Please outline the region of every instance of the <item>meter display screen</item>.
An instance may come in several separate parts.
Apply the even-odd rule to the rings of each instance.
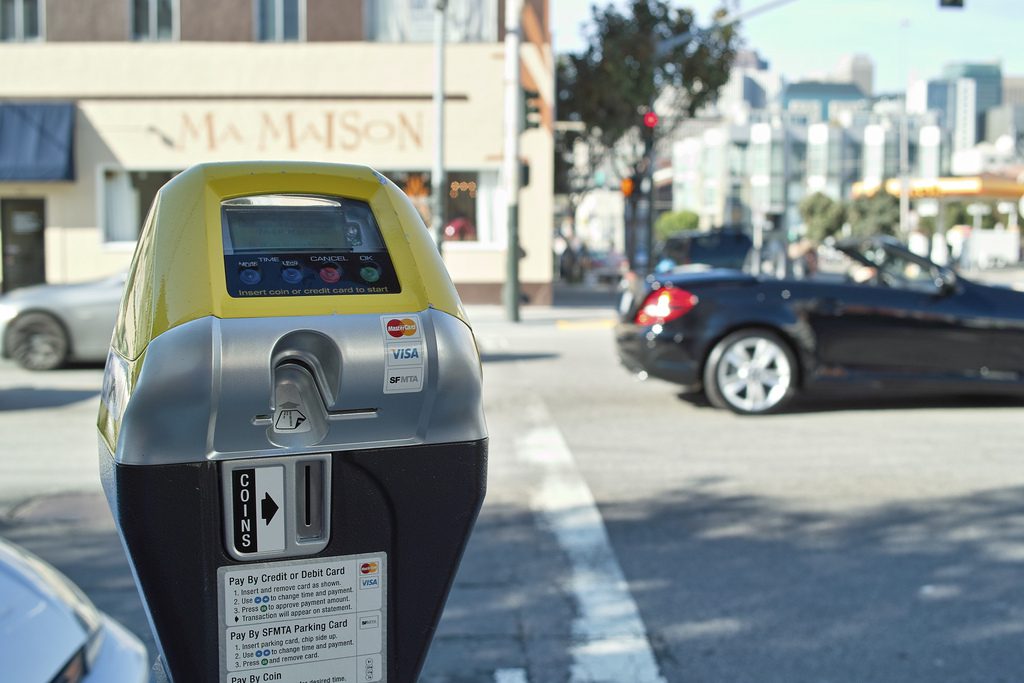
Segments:
[[[363,201],[348,198],[292,195],[262,195],[226,200],[221,207],[226,279],[229,295],[238,298],[273,296],[296,296],[398,293],[401,289],[389,255],[370,206]]]

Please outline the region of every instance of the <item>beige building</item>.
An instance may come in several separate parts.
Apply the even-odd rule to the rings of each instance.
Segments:
[[[87,280],[126,268],[144,215],[158,187],[190,164],[220,160],[268,159],[363,163],[382,171],[413,197],[429,224],[430,171],[434,146],[432,99],[432,3],[419,0],[236,0],[208,3],[197,0],[90,0],[34,2],[15,0],[17,12],[0,23],[0,163],[0,243],[4,256],[0,274],[5,290],[40,280],[59,283]],[[443,255],[466,302],[498,301],[505,277],[507,205],[501,177],[503,154],[503,1],[450,0],[446,80],[446,220],[456,237],[446,244]],[[521,62],[524,87],[541,93],[543,125],[520,134],[521,159],[529,165],[529,184],[520,193],[521,278],[525,293],[537,304],[551,300],[553,145],[550,110],[554,79],[546,0],[529,0],[524,11]],[[18,141],[38,136],[48,155],[65,144],[70,159],[65,177],[43,181]],[[47,127],[63,103],[74,114],[65,137]]]

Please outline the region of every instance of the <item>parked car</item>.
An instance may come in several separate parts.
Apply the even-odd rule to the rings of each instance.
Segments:
[[[833,387],[922,392],[1024,392],[1024,292],[978,284],[911,252],[893,238],[877,237],[843,243],[820,260],[822,270],[803,279],[756,276],[729,269],[651,275],[622,294],[616,337],[620,361],[631,370],[700,390],[714,406],[749,415],[782,410],[798,392]]]
[[[624,255],[616,251],[601,250],[590,252],[587,274],[595,281],[602,284],[617,284],[628,269],[628,262]]]
[[[150,671],[145,647],[138,639],[109,617],[99,611],[75,585],[51,566],[24,550],[0,539],[0,669],[2,680],[20,683],[145,683]]]
[[[0,356],[13,359],[21,367],[31,370],[52,370],[72,361],[103,361],[107,356],[126,276],[125,272],[92,282],[67,285],[40,285],[17,289],[0,297]]]

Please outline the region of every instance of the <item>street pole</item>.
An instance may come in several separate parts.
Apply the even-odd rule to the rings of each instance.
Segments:
[[[503,166],[506,199],[508,208],[507,221],[507,255],[506,280],[503,296],[506,318],[516,323],[520,320],[519,301],[520,296],[519,265],[518,195],[519,191],[519,152],[520,118],[522,111],[520,77],[520,21],[522,0],[505,0],[505,65],[504,72],[505,106],[505,132]]]
[[[433,104],[434,114],[434,134],[435,146],[431,179],[431,228],[437,249],[441,254],[444,238],[444,188],[445,182],[444,159],[445,136],[445,63],[446,21],[447,0],[436,0],[434,23],[434,37],[435,59]]]
[[[902,238],[906,238],[910,230],[909,165],[909,126],[907,104],[907,85],[909,85],[909,76],[907,76],[902,102],[900,122],[900,147],[899,151],[900,163],[900,230]],[[900,23],[904,34],[901,41],[901,60],[905,76],[907,75],[906,56],[907,35],[909,27],[909,20],[905,19]]]
[[[653,273],[653,244],[655,212],[655,197],[656,193],[654,177],[654,168],[656,161],[656,139],[657,123],[646,130],[644,178],[640,186],[647,198],[647,211],[642,226],[643,231],[637,251],[637,256],[643,259],[643,266],[642,273],[647,274]],[[651,97],[649,111],[656,114],[654,107],[657,95]]]

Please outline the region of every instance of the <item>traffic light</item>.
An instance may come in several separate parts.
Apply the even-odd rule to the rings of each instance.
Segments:
[[[654,146],[655,136],[655,131],[659,121],[657,113],[652,110],[649,110],[644,113],[642,121],[643,124],[642,133],[643,140],[646,148],[645,156],[649,155]]]
[[[541,101],[539,92],[524,89],[523,94],[524,118],[524,129],[538,128],[540,126],[542,119],[540,108]]]
[[[939,0],[939,8],[963,8],[964,4],[964,0]]]
[[[620,188],[622,193],[624,197],[628,197],[632,196],[635,188],[635,184],[632,178],[623,178],[621,181]]]

